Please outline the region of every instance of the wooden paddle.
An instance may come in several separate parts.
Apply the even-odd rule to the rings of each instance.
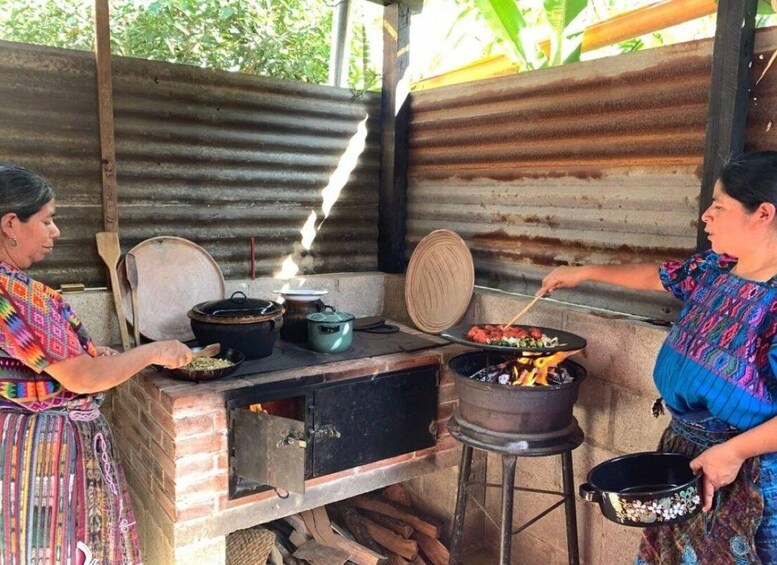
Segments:
[[[219,354],[221,350],[221,343],[214,343],[205,347],[200,350],[193,352],[194,358],[208,357],[212,357]]]
[[[138,295],[137,290],[139,282],[136,258],[132,253],[125,254],[125,267],[127,279],[130,289],[132,312],[133,335],[136,348],[140,343],[140,325],[139,314]]]
[[[96,234],[96,238],[98,253],[103,260],[109,272],[115,310],[117,315],[123,350],[127,351],[130,347],[129,337],[127,325],[123,310],[121,293],[118,280],[117,267],[121,253],[118,234],[114,232],[100,232]]]

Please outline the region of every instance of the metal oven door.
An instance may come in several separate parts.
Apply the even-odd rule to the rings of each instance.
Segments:
[[[307,442],[304,422],[252,411],[247,408],[238,408],[231,411],[233,440],[234,471],[238,476],[262,485],[266,485],[292,492],[304,494],[305,464]]]

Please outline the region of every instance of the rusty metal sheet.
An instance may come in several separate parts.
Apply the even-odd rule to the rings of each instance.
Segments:
[[[478,285],[532,294],[550,268],[565,264],[651,262],[686,256],[694,251],[706,120],[712,40],[704,40],[528,73],[412,93],[407,238],[409,254],[424,235],[437,228],[454,229],[465,239],[473,254]],[[647,296],[600,285],[586,285],[565,294],[573,302],[658,318],[672,318],[680,303],[659,293]],[[775,70],[755,88],[747,140],[751,147],[775,147],[766,131],[775,115]],[[753,70],[756,79],[775,47],[775,30],[759,31],[756,51],[767,54]]]
[[[249,275],[249,238],[256,238],[256,275],[270,275],[280,270],[282,261],[293,253],[302,273],[375,270],[377,266],[377,200],[380,169],[379,94],[354,95],[350,90],[137,59],[113,57],[113,68],[120,239],[125,251],[142,240],[161,234],[188,238],[208,249],[230,279]],[[89,286],[105,286],[106,278],[94,244],[94,234],[101,230],[101,198],[94,62],[92,53],[0,42],[0,151],[4,162],[17,162],[39,171],[49,178],[58,195],[58,221],[63,234],[55,253],[31,272],[48,283],[82,282]],[[318,232],[310,249],[302,249],[300,230],[312,213],[316,213]],[[323,196],[339,195],[324,221]]]

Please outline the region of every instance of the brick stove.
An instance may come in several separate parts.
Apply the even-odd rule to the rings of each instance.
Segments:
[[[224,564],[226,536],[232,532],[399,482],[408,480],[458,464],[460,445],[448,435],[446,424],[455,407],[456,401],[452,378],[447,369],[447,359],[467,349],[456,345],[444,345],[434,349],[390,354],[234,377],[208,383],[183,383],[148,369],[118,388],[109,398],[106,413],[111,420],[132,493],[145,562],[152,565],[184,564]],[[257,398],[262,387],[284,387],[292,391],[295,384],[314,377],[321,383],[367,382],[387,373],[408,375],[421,368],[438,370],[436,426],[431,427],[437,441],[431,447],[313,477],[304,482],[305,495],[292,493],[282,499],[275,490],[265,488],[235,496],[234,487],[230,493],[230,413],[228,405],[247,392]],[[400,325],[403,332],[431,337]]]

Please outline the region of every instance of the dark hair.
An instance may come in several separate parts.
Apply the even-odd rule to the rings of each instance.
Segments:
[[[0,165],[0,217],[8,213],[15,213],[21,221],[25,222],[54,198],[54,193],[48,182],[44,178],[32,171],[23,167],[12,165]]]
[[[737,200],[751,213],[755,211],[761,203],[770,203],[777,206],[777,151],[761,151],[747,154],[731,159],[723,168],[719,178],[727,195]]]

